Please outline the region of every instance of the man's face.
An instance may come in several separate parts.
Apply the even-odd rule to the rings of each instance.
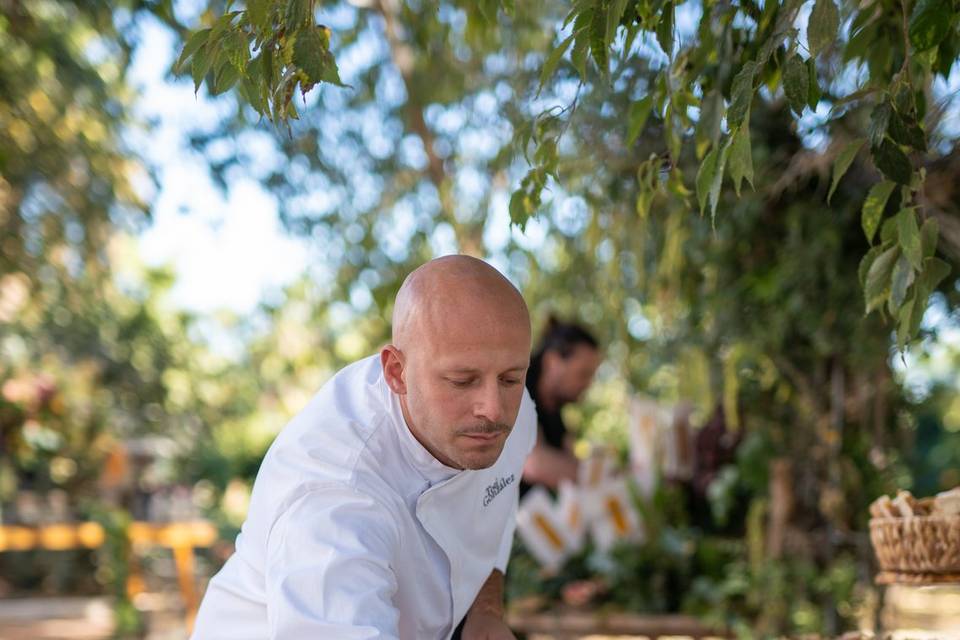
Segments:
[[[560,406],[566,404],[579,401],[591,384],[601,360],[600,350],[585,344],[577,344],[569,355],[565,358],[555,351],[547,351],[544,355],[544,367],[543,374],[546,378],[551,392]]]
[[[496,462],[518,415],[523,392],[530,345],[529,326],[524,323],[477,323],[473,326],[460,319],[451,321],[450,327],[431,333],[423,342],[404,354],[403,376],[407,394],[400,396],[408,424],[416,437],[437,459],[451,467],[465,469],[487,468]]]

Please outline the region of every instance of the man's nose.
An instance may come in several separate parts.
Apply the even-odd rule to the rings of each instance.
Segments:
[[[474,410],[474,416],[480,418],[497,423],[502,423],[504,415],[504,403],[503,394],[499,384],[495,381],[484,385],[478,390],[478,394],[475,399]]]

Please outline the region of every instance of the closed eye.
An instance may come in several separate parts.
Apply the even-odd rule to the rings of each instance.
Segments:
[[[454,387],[459,388],[466,388],[473,384],[474,380],[472,377],[468,379],[447,379]]]
[[[522,382],[518,379],[506,378],[502,378],[500,382],[506,386],[515,386]]]

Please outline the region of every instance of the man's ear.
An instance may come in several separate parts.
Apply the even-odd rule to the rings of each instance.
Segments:
[[[390,389],[395,393],[399,395],[405,395],[407,391],[404,376],[404,362],[403,353],[394,346],[388,344],[382,350],[380,356],[384,377]]]

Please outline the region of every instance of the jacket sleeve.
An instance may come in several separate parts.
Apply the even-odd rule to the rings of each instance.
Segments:
[[[305,640],[335,638],[346,640],[397,640],[399,616],[394,601],[397,583],[392,564],[395,550],[399,548],[399,531],[388,510],[371,497],[342,486],[330,486],[311,490],[288,507],[273,526],[267,542],[266,581],[268,620],[271,640],[292,639]]]

